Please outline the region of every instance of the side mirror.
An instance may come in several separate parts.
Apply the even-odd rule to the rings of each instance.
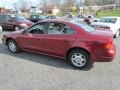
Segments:
[[[28,31],[26,30],[27,29],[23,30],[22,34],[23,34],[27,35]]]

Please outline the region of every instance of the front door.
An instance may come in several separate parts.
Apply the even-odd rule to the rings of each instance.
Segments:
[[[19,37],[19,43],[21,44],[21,48],[30,50],[35,51],[42,51],[43,47],[43,40],[44,42],[43,36],[45,35],[46,31],[45,29],[46,23],[40,23],[35,25],[29,29],[28,30],[26,33],[22,34],[21,33],[21,37]]]

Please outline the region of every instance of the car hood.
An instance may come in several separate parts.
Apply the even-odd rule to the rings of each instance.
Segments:
[[[28,20],[19,20],[18,22],[22,23],[20,24],[24,23],[29,25],[33,25],[34,23]]]

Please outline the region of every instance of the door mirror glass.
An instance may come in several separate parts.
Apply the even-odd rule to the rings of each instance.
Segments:
[[[27,34],[28,32],[28,30],[26,29],[25,30],[24,29],[22,33],[24,34]]]

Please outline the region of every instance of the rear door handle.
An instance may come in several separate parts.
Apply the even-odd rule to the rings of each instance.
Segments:
[[[64,40],[64,42],[71,42],[68,40]]]

